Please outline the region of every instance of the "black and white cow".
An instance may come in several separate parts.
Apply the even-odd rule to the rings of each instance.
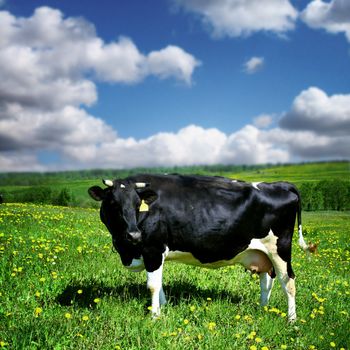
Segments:
[[[147,271],[147,284],[152,296],[152,312],[154,316],[160,315],[160,305],[165,304],[166,300],[162,286],[162,273],[164,261],[172,261],[210,268],[217,268],[239,263],[249,270],[259,274],[261,291],[260,303],[265,306],[269,299],[275,275],[279,279],[288,301],[288,320],[296,320],[294,275],[291,264],[292,239],[296,217],[298,218],[299,244],[304,251],[309,250],[302,236],[300,196],[294,185],[286,182],[264,183],[248,183],[220,177],[144,174],[116,180],[103,180],[106,188],[96,186],[89,188],[89,193],[94,200],[102,201],[100,212],[101,219],[111,233],[114,247],[120,255],[123,265],[134,272]]]

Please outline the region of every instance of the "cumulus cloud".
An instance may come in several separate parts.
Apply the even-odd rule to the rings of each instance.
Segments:
[[[244,63],[243,68],[244,66],[244,71],[249,74],[253,74],[262,69],[262,68],[264,64],[264,58],[262,57],[256,57],[254,56]]]
[[[312,28],[319,29],[325,29],[327,32],[335,34],[338,33],[344,33],[346,36],[348,41],[350,42],[350,2],[345,0],[334,0],[327,2],[320,0],[312,0],[308,5],[301,14],[301,17],[304,22]]]
[[[303,159],[349,159],[350,157],[350,95],[341,94],[337,94],[329,96],[322,90],[316,87],[311,87],[301,92],[294,100],[291,109],[283,115],[279,122],[280,128],[270,133],[271,139],[280,144],[285,144],[288,148],[290,153]]]
[[[261,114],[253,119],[253,122],[256,127],[261,128],[265,128],[269,127],[272,124],[273,120],[273,116],[265,114]]]
[[[344,136],[350,134],[350,94],[337,94],[329,96],[322,90],[316,87],[311,87],[303,91],[294,99],[291,110],[284,115],[280,121],[281,127],[292,130],[305,130],[312,131],[318,134],[331,136],[334,135]]]
[[[298,13],[289,0],[252,0],[248,1],[234,0],[172,0],[177,6],[189,12],[197,14],[205,25],[209,27],[211,32],[214,37],[225,37],[223,36],[233,37],[246,36],[259,31],[266,31],[276,33],[280,35],[290,30],[294,29],[295,23]]]
[[[41,169],[36,154],[41,151],[56,152],[69,160],[79,158],[82,164],[89,161],[101,142],[111,142],[117,139],[117,133],[102,120],[87,113],[84,107],[93,105],[98,99],[95,81],[123,84],[137,84],[151,74],[161,79],[172,78],[190,85],[194,70],[200,65],[200,61],[180,47],[170,46],[146,54],[141,52],[130,38],[121,37],[116,41],[107,43],[97,36],[94,25],[82,18],[65,17],[61,11],[47,7],[40,7],[29,17],[16,17],[6,11],[0,11],[0,134],[0,164],[1,170],[21,169],[26,168]]]
[[[154,51],[149,54],[147,58],[146,64],[146,70],[151,74],[153,74],[163,79],[168,77],[175,76],[180,80],[182,80],[188,84],[192,83],[191,82],[191,78],[193,71],[193,69],[202,63],[196,59],[191,55],[185,52],[183,49],[176,46],[169,45],[166,48],[159,51]]]

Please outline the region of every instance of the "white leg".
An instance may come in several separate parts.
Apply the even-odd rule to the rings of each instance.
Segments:
[[[261,272],[259,276],[260,280],[260,287],[261,291],[260,300],[260,305],[263,306],[267,305],[268,302],[271,294],[272,286],[273,288],[274,279],[270,277],[270,275],[266,272],[262,273]]]
[[[296,292],[294,279],[288,276],[287,267],[287,263],[277,255],[273,255],[275,256],[271,259],[273,263],[277,276],[281,284],[283,290],[287,298],[288,306],[288,321],[293,323],[296,319],[296,315],[295,296]]]
[[[165,299],[164,292],[162,286],[162,281],[163,263],[158,269],[152,272],[147,272],[147,284],[148,290],[149,288],[151,292],[152,304],[152,309],[151,309],[153,317],[156,317],[160,315],[160,304],[161,304],[165,303]]]

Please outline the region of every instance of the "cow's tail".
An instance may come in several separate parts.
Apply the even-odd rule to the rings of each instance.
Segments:
[[[298,243],[302,250],[303,249],[306,253],[306,251],[310,251],[310,246],[306,244],[306,243],[303,236],[302,229],[301,207],[301,197],[299,192],[293,185],[292,192],[293,192],[297,195],[298,199],[297,216],[298,234],[299,234]]]

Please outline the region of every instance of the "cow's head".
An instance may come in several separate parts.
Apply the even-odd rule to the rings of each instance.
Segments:
[[[148,205],[157,199],[157,194],[151,190],[148,183],[140,182],[133,182],[129,180],[103,180],[103,183],[108,187],[104,189],[98,186],[91,187],[88,191],[91,197],[98,201],[102,201],[101,210],[101,218],[113,236],[113,243],[123,242],[125,239],[133,244],[140,244],[142,236],[137,224],[138,223],[140,207],[143,200]]]

